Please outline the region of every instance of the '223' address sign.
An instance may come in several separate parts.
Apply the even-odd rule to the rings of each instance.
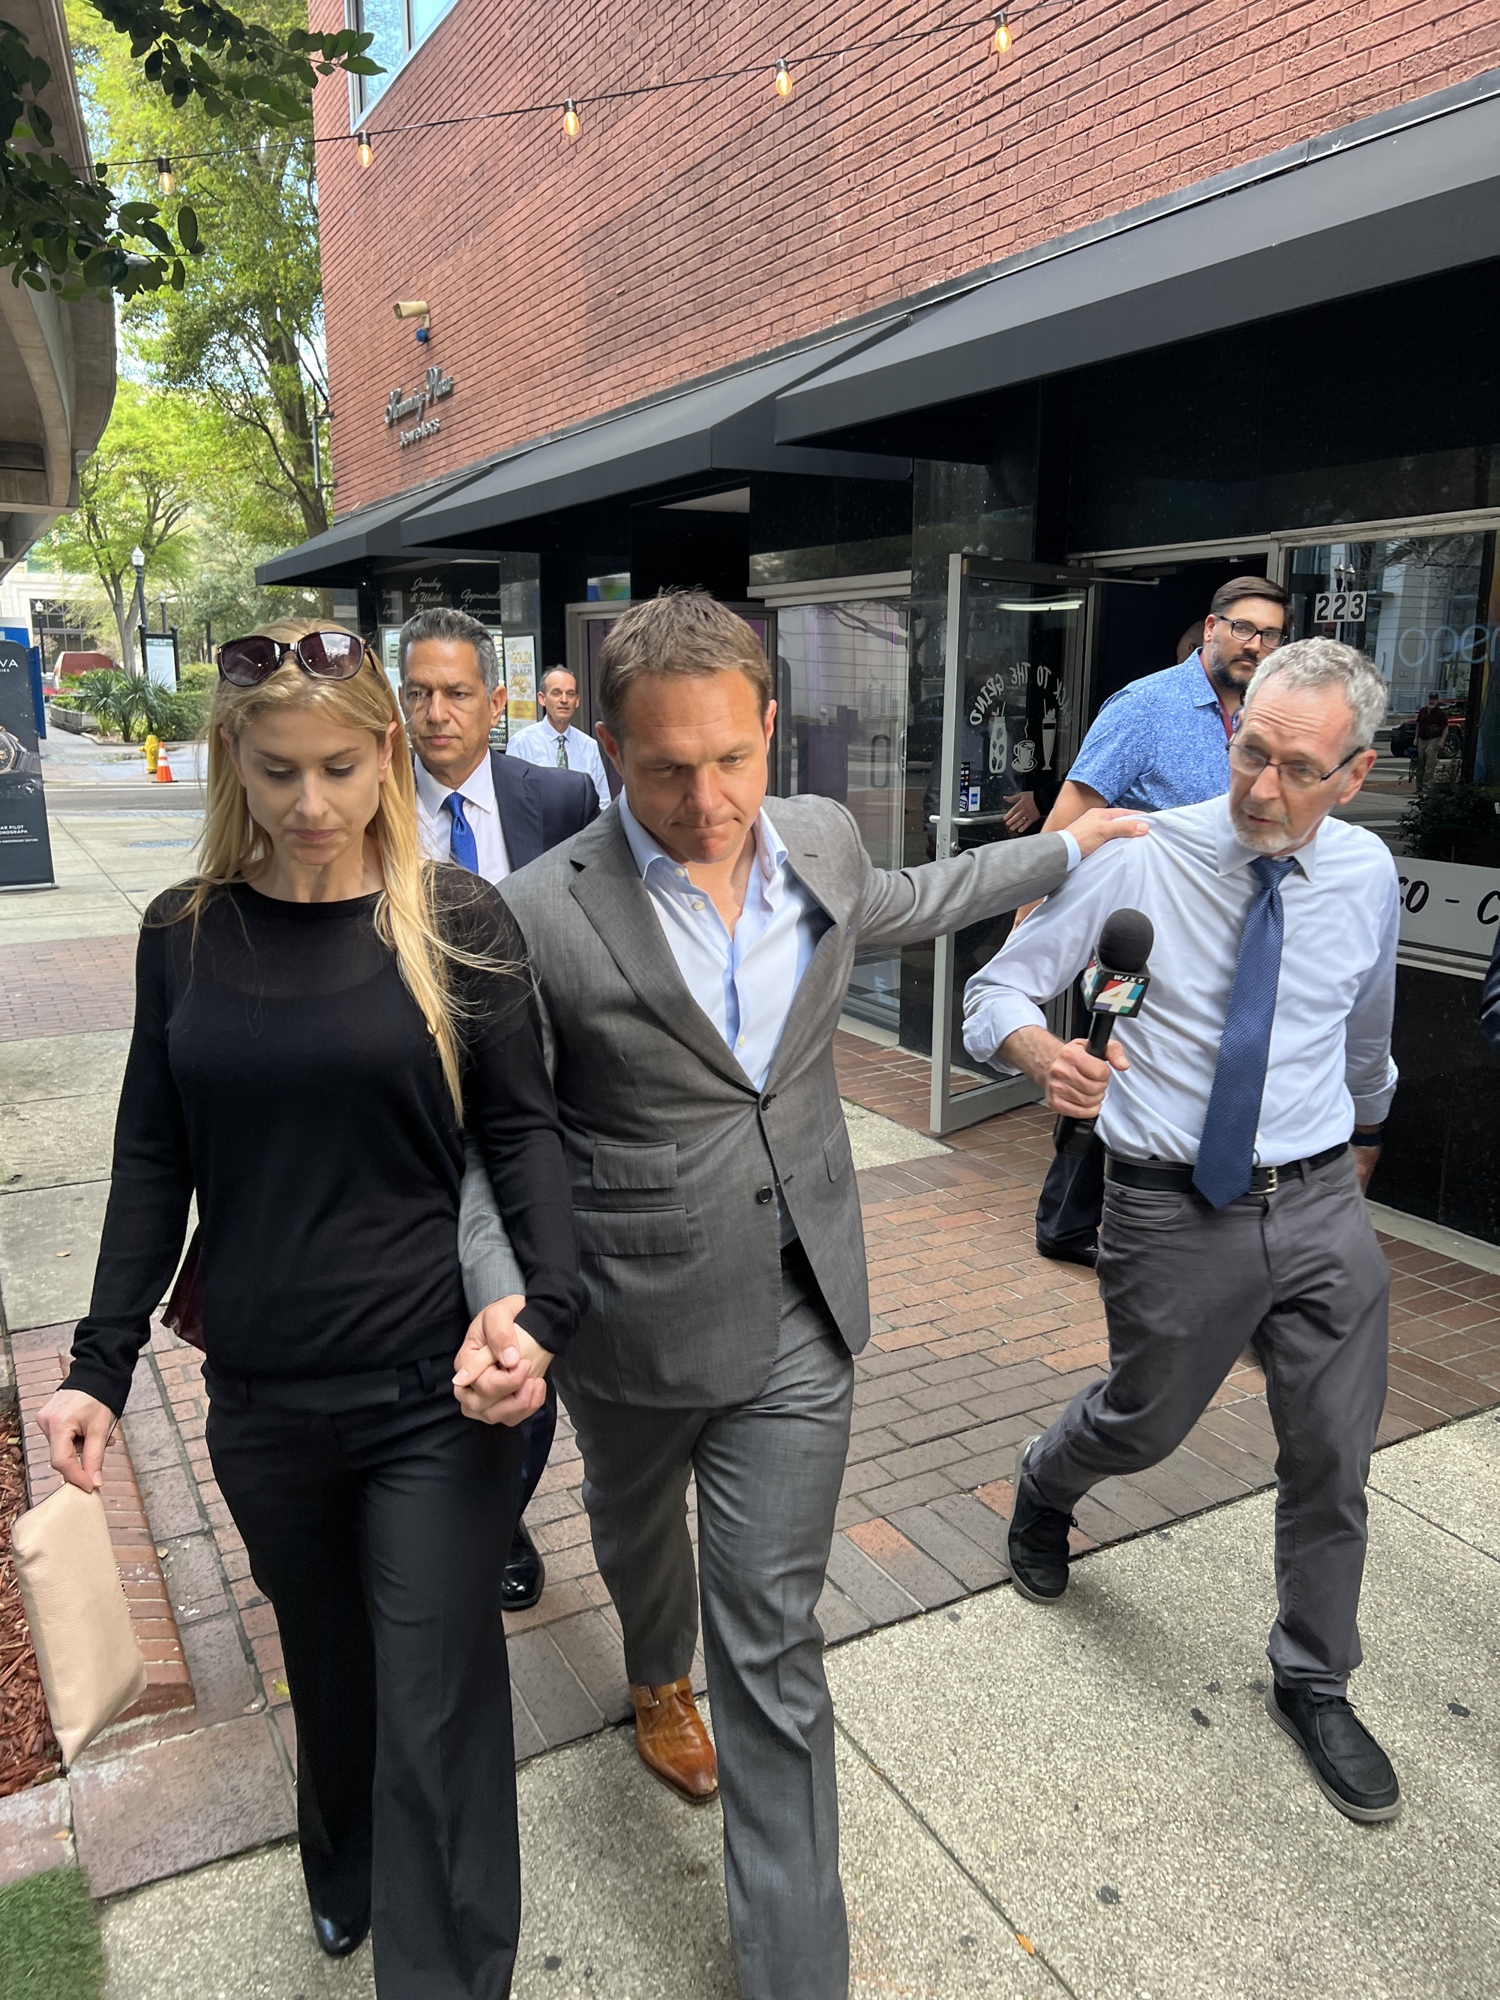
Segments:
[[[404,396],[399,388],[392,390],[385,407],[384,417],[387,427],[394,427],[413,415],[423,420],[398,432],[398,446],[405,448],[440,431],[440,417],[425,414],[436,403],[451,395],[455,386],[455,378],[444,374],[440,366],[434,365],[427,369],[423,382],[410,396]]]

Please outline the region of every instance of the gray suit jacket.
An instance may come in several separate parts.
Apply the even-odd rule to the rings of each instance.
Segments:
[[[1066,875],[1067,847],[1057,834],[992,845],[924,866],[889,872],[873,867],[848,810],[817,795],[766,801],[790,866],[831,918],[795,996],[764,1087],[758,1092],[685,987],[614,811],[500,885],[528,940],[550,1043],[590,1309],[555,1371],[562,1387],[626,1404],[716,1408],[750,1400],[764,1384],[774,1360],[781,1317],[776,1181],[843,1340],[856,1353],[870,1336],[861,1214],[831,1051],[856,949],[898,948],[974,922],[1053,891]],[[472,1296],[483,1289],[483,1175],[466,1181],[463,1233]]]

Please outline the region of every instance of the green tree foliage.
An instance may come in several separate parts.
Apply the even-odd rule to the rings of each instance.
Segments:
[[[91,5],[76,0],[70,17],[79,68],[98,142],[119,158],[172,158],[178,186],[160,202],[168,224],[176,226],[186,208],[202,234],[199,254],[187,265],[182,286],[140,293],[124,310],[126,337],[155,380],[198,395],[247,436],[252,448],[239,467],[255,490],[243,489],[238,502],[251,538],[279,546],[321,532],[329,524],[322,471],[326,417],[315,163],[310,125],[268,126],[256,104],[232,104],[212,115],[200,98],[176,108],[145,79],[126,39],[102,27]],[[304,14],[301,0],[256,0],[259,20],[278,35],[289,36]],[[122,179],[131,192],[156,191],[154,167],[128,171]]]
[[[177,584],[189,571],[191,514],[195,495],[213,482],[217,425],[206,426],[202,413],[188,398],[148,392],[130,381],[121,380],[105,435],[79,475],[80,505],[60,520],[43,546],[61,568],[95,577],[103,590],[116,624],[122,666],[134,667],[138,621],[132,551],[141,548],[151,584]]]
[[[14,25],[0,20],[0,265],[18,283],[75,297],[89,291],[133,296],[165,287],[183,288],[189,263],[202,246],[198,217],[190,202],[175,209],[176,240],[168,233],[157,201],[124,199],[105,168],[85,180],[55,147],[52,120],[41,99],[52,79],[48,67]],[[194,103],[212,121],[251,115],[262,131],[308,125],[312,89],[318,77],[341,71],[371,75],[380,69],[363,54],[371,37],[346,30],[318,37],[297,26],[281,30],[235,13],[213,0],[185,0],[183,5],[158,4],[158,0],[95,0],[97,12],[126,41],[143,80],[175,111]]]
[[[296,537],[295,509],[264,490],[258,440],[199,397],[147,388],[124,378],[102,442],[80,473],[80,505],[56,525],[42,547],[58,568],[95,579],[114,624],[122,667],[139,666],[133,549],[139,545],[145,557],[148,615],[154,624],[160,595],[168,596],[167,622],[179,626],[184,659],[201,648],[206,626],[222,638],[239,635],[278,615],[318,611],[319,593],[292,589],[262,590],[254,583],[254,567]],[[85,623],[93,606],[77,605]]]

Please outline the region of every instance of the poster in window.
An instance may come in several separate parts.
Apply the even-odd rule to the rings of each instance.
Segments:
[[[508,713],[512,727],[537,721],[535,636],[529,634],[522,636],[507,636],[504,641],[504,655]]]
[[[28,888],[54,885],[54,877],[27,649],[13,641],[0,639],[0,888]]]

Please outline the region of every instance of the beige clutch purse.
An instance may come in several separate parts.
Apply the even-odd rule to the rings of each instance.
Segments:
[[[145,1692],[147,1675],[109,1535],[102,1499],[68,1483],[14,1521],[11,1538],[13,1559],[55,1734],[67,1766],[101,1730]]]

